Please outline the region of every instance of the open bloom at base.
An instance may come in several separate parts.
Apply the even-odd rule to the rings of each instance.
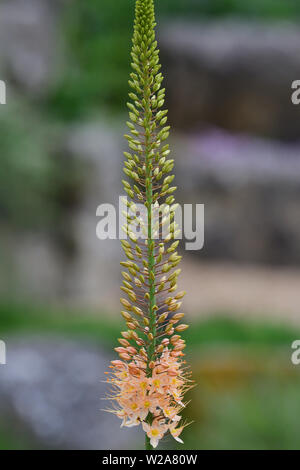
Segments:
[[[166,346],[153,368],[151,377],[147,377],[146,370],[146,362],[141,361],[139,355],[132,355],[130,363],[123,361],[112,361],[110,366],[112,370],[107,379],[112,386],[112,392],[108,399],[113,401],[115,405],[113,409],[108,410],[118,416],[122,421],[121,426],[130,427],[141,424],[149,439],[152,446],[157,447],[159,441],[168,431],[179,442],[183,442],[179,437],[184,427],[178,425],[181,418],[179,414],[184,405],[181,400],[184,394],[191,386],[191,382],[188,378],[188,374],[182,370],[184,362],[177,357],[172,356],[170,351]]]
[[[146,432],[148,437],[150,438],[150,442],[153,448],[156,448],[158,444],[160,439],[162,439],[162,438],[168,429],[168,426],[159,422],[159,420],[155,419],[152,423],[151,425],[145,422],[142,423],[144,431]]]
[[[183,443],[182,439],[179,438],[179,436],[181,433],[183,429],[183,426],[176,428],[177,424],[178,423],[171,423],[171,425],[169,427],[170,432],[172,436],[173,436],[175,440],[181,443]]]

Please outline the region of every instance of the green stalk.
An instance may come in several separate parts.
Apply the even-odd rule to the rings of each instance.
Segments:
[[[160,224],[154,219],[153,208],[155,203],[168,205],[173,221],[175,214],[174,206],[176,186],[170,187],[175,175],[170,174],[174,165],[174,159],[169,159],[170,149],[165,142],[168,138],[170,127],[167,123],[167,110],[163,108],[165,100],[165,90],[162,86],[163,76],[160,72],[159,51],[155,37],[155,27],[154,0],[136,0],[131,70],[129,83],[131,90],[128,104],[130,121],[126,123],[131,133],[125,135],[129,145],[129,152],[125,152],[124,172],[130,181],[123,181],[125,191],[131,200],[127,206],[133,208],[138,203],[142,203],[147,211],[146,244],[141,244],[133,230],[138,226],[138,217],[128,216],[125,231],[129,236],[130,242],[124,240],[122,244],[127,260],[120,263],[128,270],[123,275],[124,279],[121,288],[129,298],[120,298],[121,303],[126,310],[121,312],[128,328],[128,332],[123,332],[119,342],[129,348],[128,341],[135,341],[140,354],[137,364],[143,357],[146,374],[151,379],[154,370],[158,369],[160,357],[165,347],[161,340],[162,336],[172,337],[175,331],[183,331],[188,325],[177,325],[183,314],[179,313],[179,318],[174,320],[169,313],[179,310],[184,292],[174,293],[177,289],[177,279],[180,269],[170,272],[176,268],[181,259],[176,250],[179,242],[172,242],[176,237],[176,223],[172,222],[169,233],[161,243],[154,238],[153,229],[159,230]],[[157,427],[160,421],[166,421],[164,415],[153,417],[149,411],[147,417],[142,420],[151,426]],[[170,342],[170,353],[176,344],[179,352],[186,346],[179,336],[175,334],[175,342]],[[119,348],[120,358],[129,362],[133,353],[123,348]],[[152,450],[150,440],[146,434],[145,445],[146,450]],[[158,317],[157,312],[164,311]],[[156,337],[159,330],[159,339]]]
[[[154,308],[156,302],[155,295],[155,244],[152,235],[152,216],[153,194],[152,169],[151,143],[151,130],[150,132],[152,117],[151,100],[149,91],[151,88],[149,72],[148,68],[146,66],[146,58],[143,62],[144,70],[144,95],[145,105],[144,109],[145,129],[145,142],[146,164],[146,198],[148,231],[147,235],[148,249],[148,256],[149,292],[149,333],[153,336],[148,347],[148,363],[147,372],[148,376],[152,376],[152,370],[148,365],[154,360],[156,341],[156,312]],[[146,434],[145,441],[145,450],[151,450],[152,448],[149,437]],[[152,423],[152,416],[149,412],[148,422]]]
[[[150,443],[150,439],[147,435],[146,433],[145,435],[145,450],[153,450],[151,445]]]
[[[146,193],[147,213],[148,235],[147,233],[148,251],[148,257],[149,289],[149,333],[153,335],[153,337],[148,348],[148,375],[151,375],[151,368],[149,368],[149,363],[154,359],[155,347],[156,325],[156,312],[154,308],[156,300],[155,299],[155,244],[152,235],[152,212],[153,196],[152,173],[151,143],[151,138],[146,136],[145,142],[146,156]],[[150,102],[150,97],[146,100],[146,106],[145,108],[146,114],[150,113],[152,117]],[[148,78],[147,76],[146,83],[148,85],[149,76]],[[147,125],[145,125],[145,130],[147,135]],[[149,127],[151,120],[150,118]]]
[[[148,376],[152,376],[152,370],[149,365],[154,358],[156,342],[155,338],[156,336],[156,312],[154,308],[155,304],[155,259],[154,255],[155,249],[155,245],[152,236],[152,208],[153,198],[152,175],[152,166],[151,157],[149,149],[149,144],[146,137],[146,173],[149,184],[146,189],[147,207],[147,213],[148,233],[147,237],[148,247],[148,259],[149,285],[149,333],[153,336],[148,347],[148,363],[147,372]],[[145,441],[145,450],[151,450],[152,448],[149,437],[146,434]],[[148,422],[152,423],[152,416],[149,412]]]

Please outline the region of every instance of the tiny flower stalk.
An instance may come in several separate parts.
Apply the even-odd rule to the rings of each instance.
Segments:
[[[120,300],[123,308],[121,312],[128,329],[121,333],[120,346],[115,348],[120,358],[111,362],[107,380],[111,386],[110,399],[114,405],[109,411],[116,414],[122,421],[121,426],[142,426],[146,437],[146,449],[155,448],[166,433],[170,433],[178,442],[182,442],[180,435],[186,425],[181,422],[180,412],[185,406],[184,395],[193,386],[188,369],[183,359],[185,343],[180,334],[189,326],[180,322],[185,315],[179,312],[185,292],[177,292],[178,265],[181,259],[176,250],[179,243],[175,239],[178,234],[178,228],[174,220],[176,207],[174,194],[176,187],[170,186],[175,176],[170,174],[174,165],[174,160],[169,158],[170,151],[167,142],[170,128],[167,124],[167,110],[163,109],[165,94],[162,84],[163,78],[160,72],[159,55],[155,38],[154,0],[136,0],[132,56],[132,71],[129,83],[132,90],[129,94],[129,135],[125,135],[129,145],[129,151],[125,153],[124,171],[128,179],[123,181],[124,189],[127,194],[124,231],[128,237],[121,242],[127,259],[121,262],[123,281],[121,288],[124,294]],[[145,209],[145,218],[137,210],[137,203]],[[161,232],[168,221],[170,226],[167,234]],[[158,207],[164,208],[159,217],[154,217]],[[137,232],[145,236],[140,238]]]

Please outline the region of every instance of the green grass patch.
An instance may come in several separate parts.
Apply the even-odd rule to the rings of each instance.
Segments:
[[[247,449],[254,450],[300,450],[299,437],[300,426],[299,421],[300,406],[299,393],[300,379],[280,380],[276,376],[273,380],[261,378],[242,387],[217,390],[207,390],[196,391],[192,401],[187,410],[188,414],[195,422],[183,433],[184,444],[180,449],[206,449],[243,450]]]
[[[24,434],[18,431],[7,428],[0,425],[0,450],[29,450],[33,447],[29,442],[24,436]]]
[[[87,337],[108,347],[112,346],[120,335],[120,330],[126,328],[122,319],[116,315],[112,321],[110,314],[103,312],[73,311],[66,309],[53,309],[42,306],[34,306],[11,303],[0,303],[0,335],[21,332],[35,332],[52,333],[76,336]],[[280,346],[290,344],[296,337],[300,337],[300,330],[284,325],[277,325],[264,322],[250,321],[232,319],[229,315],[223,314],[218,316],[201,320],[190,319],[191,326],[184,335],[190,348],[209,345],[213,346],[226,345],[273,346]]]
[[[120,323],[114,322],[108,319],[110,315],[99,312],[98,316],[77,311],[76,312],[65,309],[58,310],[44,307],[5,303],[7,304],[0,304],[0,334],[23,333],[21,332],[36,333],[63,334],[66,335],[87,337],[106,345],[110,346],[120,333]]]
[[[228,343],[231,344],[238,344],[259,346],[268,345],[278,345],[279,346],[289,344],[294,340],[296,336],[300,337],[300,329],[297,331],[289,326],[278,324],[270,324],[263,321],[237,320],[229,317],[230,315],[222,314],[213,318],[204,320],[200,322],[193,322],[186,336],[188,342],[190,346],[205,345],[220,345]]]

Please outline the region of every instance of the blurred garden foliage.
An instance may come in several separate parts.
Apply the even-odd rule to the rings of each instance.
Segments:
[[[16,103],[11,106],[7,106],[0,116],[0,132],[2,149],[0,180],[0,212],[2,221],[8,222],[15,227],[35,227],[50,223],[52,210],[51,197],[48,197],[52,194],[51,183],[55,174],[55,167],[51,161],[45,153],[45,147],[46,133],[43,124],[25,103]],[[34,124],[34,139],[32,135],[32,128]],[[23,120],[23,115],[27,115],[27,120]]]
[[[124,105],[128,88],[127,83],[130,70],[128,58],[130,43],[133,15],[133,0],[95,0],[91,2],[83,2],[79,0],[75,0],[66,9],[64,21],[64,32],[65,42],[68,46],[67,61],[64,72],[46,102],[47,109],[57,118],[65,120],[77,119],[104,106],[115,111],[124,110]],[[300,15],[300,3],[295,0],[179,0],[163,0],[156,2],[157,17],[160,23],[167,19],[174,17],[195,19],[234,16],[267,19],[275,19],[289,18],[294,19]]]
[[[188,359],[192,363],[193,375],[197,385],[186,398],[193,399],[185,411],[185,420],[195,422],[185,430],[184,445],[176,445],[177,449],[298,449],[299,381],[298,370],[290,362],[290,343],[298,332],[295,328],[257,322],[230,320],[224,313],[224,317],[217,317],[195,322],[192,328],[184,334],[188,342]],[[63,310],[53,310],[17,304],[2,304],[0,306],[0,329],[4,338],[8,341],[22,334],[31,338],[40,335],[45,338],[58,337],[73,339],[79,342],[89,340],[93,344],[99,344],[99,353],[104,348],[110,352],[120,325],[115,321],[109,321],[105,315],[92,316]],[[13,422],[4,421],[0,427],[0,449],[38,449],[40,444],[36,442]],[[174,443],[167,437],[161,446],[166,449],[174,448]]]
[[[189,449],[221,450],[225,449],[242,450],[290,450],[299,448],[299,424],[298,419],[300,408],[298,397],[299,391],[299,377],[295,375],[287,380],[279,379],[275,374],[280,374],[281,366],[279,365],[273,377],[258,377],[254,374],[248,381],[229,388],[225,386],[215,389],[202,382],[202,391],[194,394],[192,405],[192,414],[196,422],[186,429],[184,448]],[[260,360],[268,361],[267,357]]]
[[[2,219],[22,225],[47,226],[56,219],[59,205],[59,183],[63,172],[52,156],[56,149],[51,146],[52,139],[49,130],[61,123],[81,120],[104,110],[115,113],[124,112],[128,88],[129,64],[128,57],[129,53],[133,14],[133,0],[94,0],[90,2],[74,1],[66,4],[62,21],[62,40],[65,57],[64,64],[57,74],[52,86],[44,95],[37,100],[29,98],[26,103],[17,101],[16,106],[6,108],[6,112],[0,116],[2,141],[3,164],[0,176],[0,194]],[[238,0],[157,0],[157,16],[160,24],[173,17],[197,19],[232,16],[269,19],[290,18],[294,19],[300,15],[300,3],[295,0],[247,0],[242,2]],[[66,181],[61,181],[62,188]],[[35,133],[30,132],[34,126]],[[26,189],[26,197],[22,197]],[[28,116],[25,121],[23,115]]]
[[[19,246],[25,231],[29,232],[42,231],[67,245],[72,227],[70,219],[75,211],[88,178],[84,160],[77,159],[66,151],[66,135],[75,124],[83,124],[88,117],[94,122],[105,111],[115,114],[124,112],[128,87],[130,38],[132,34],[133,0],[98,0],[86,1],[75,0],[66,3],[60,26],[64,60],[50,85],[40,97],[28,95],[17,80],[11,80],[10,91],[15,100],[0,110],[0,136],[2,144],[2,164],[0,174],[0,205],[1,229],[10,243],[16,235],[16,243],[13,247]],[[186,337],[197,384],[191,406],[187,410],[187,418],[197,422],[186,430],[185,448],[194,449],[263,448],[274,449],[299,447],[299,429],[298,416],[300,411],[298,370],[290,364],[290,344],[300,333],[294,326],[250,321],[252,304],[248,303],[246,315],[249,321],[230,320],[231,312],[223,309],[217,319],[213,314],[209,319],[194,322]],[[5,340],[15,335],[55,335],[78,340],[85,338],[111,351],[120,327],[119,318],[112,319],[101,306],[93,316],[84,308],[80,311],[48,308],[33,297],[28,305],[0,302],[0,331]],[[298,21],[300,14],[300,0],[156,0],[159,26],[173,18],[200,20],[231,17],[269,21],[286,20]],[[33,447],[13,421],[11,426],[0,425],[0,449]],[[232,353],[233,359],[229,358],[225,369],[215,367],[216,360],[223,359],[228,348]],[[113,162],[109,138],[103,152],[104,157]],[[221,186],[216,186],[209,196],[215,191],[227,202],[226,193]],[[79,267],[71,265],[71,269],[62,272],[66,278]],[[290,277],[282,287],[289,296]],[[225,375],[234,379],[234,384],[227,384]],[[2,254],[6,254],[8,244],[2,243]],[[9,277],[4,262],[3,279]],[[25,271],[29,275],[33,265],[28,264]],[[101,278],[97,279],[97,289],[101,287]],[[204,368],[206,354],[211,357]],[[98,150],[98,140],[92,145]],[[242,353],[246,357],[239,363]],[[253,191],[255,201],[258,193]]]

